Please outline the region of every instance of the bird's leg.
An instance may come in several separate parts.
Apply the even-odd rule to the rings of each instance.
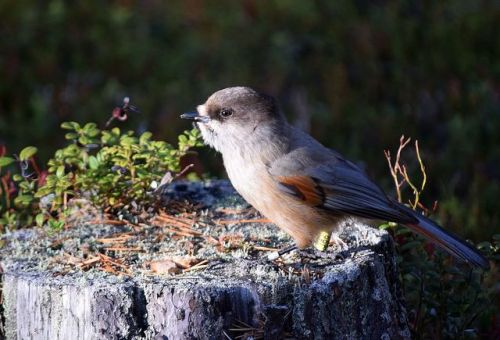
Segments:
[[[315,243],[313,244],[313,248],[314,258],[333,258],[342,257],[342,252],[348,248],[347,244],[339,237],[337,233],[332,233],[325,231],[321,231],[318,236]],[[329,245],[330,241],[334,244],[339,248],[340,252],[330,253],[325,252]],[[302,256],[312,256],[306,253]]]
[[[320,251],[320,252],[324,252],[327,248],[329,244],[330,240],[330,232],[325,231],[321,231],[316,239],[315,243],[314,244],[314,248]],[[267,257],[269,261],[272,261],[298,248],[295,244],[290,246],[286,247],[279,250],[275,252],[269,253]]]
[[[326,231],[321,231],[318,236],[314,244],[314,248],[322,252],[326,251],[330,241],[331,233]]]
[[[288,246],[281,249],[277,251],[269,253],[267,256],[268,261],[272,261],[277,259],[285,254],[289,253],[298,248],[297,247],[294,243],[293,245]]]
[[[325,231],[320,232],[313,245],[315,250],[319,252],[314,256],[319,257],[326,257],[321,253],[324,253],[328,247],[330,241],[336,245],[342,251],[347,249],[348,245],[335,233],[331,234],[332,233]],[[282,256],[295,250],[299,248],[295,244],[283,248],[277,251],[269,253],[267,256],[267,261],[273,261]]]

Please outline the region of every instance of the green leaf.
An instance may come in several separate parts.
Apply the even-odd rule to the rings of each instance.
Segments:
[[[23,213],[22,221],[26,226],[28,219],[40,226],[44,224],[57,228],[64,226],[59,212],[59,219],[40,213],[35,204],[39,199],[51,194],[54,196],[51,201],[56,213],[62,206],[64,194],[68,194],[72,197],[81,197],[83,192],[92,192],[91,201],[103,208],[120,203],[127,204],[132,201],[148,203],[151,181],[158,181],[166,171],[179,171],[179,158],[200,140],[198,130],[185,132],[179,138],[180,145],[177,147],[163,141],[152,140],[152,135],[149,131],[138,136],[132,131],[122,132],[117,128],[102,132],[93,122],[81,126],[74,122],[66,122],[60,126],[67,131],[65,136],[69,141],[65,147],[56,151],[46,166],[50,173],[43,187],[37,188],[36,181],[27,180],[18,174],[15,178],[21,194],[16,200],[15,212],[29,208],[27,214]],[[30,147],[21,155],[27,160],[35,154],[36,148]],[[7,157],[0,157],[0,166],[10,164],[17,160]],[[81,145],[98,144],[95,148],[89,149]],[[13,217],[14,222],[18,223],[19,217]]]
[[[90,129],[85,133],[90,137],[96,137],[100,132],[100,130],[96,128],[92,128]]]
[[[8,157],[0,157],[0,167],[3,167],[8,165],[14,162],[15,160],[14,158]]]
[[[379,225],[379,229],[384,230],[389,229],[390,227],[388,223],[384,223],[384,224]]]
[[[123,146],[129,146],[135,143],[136,142],[136,138],[129,136],[126,135],[122,136],[120,140],[120,144]]]
[[[45,218],[43,213],[40,213],[36,215],[35,220],[37,226],[41,227],[43,225]]]
[[[111,139],[110,135],[108,133],[104,132],[103,133],[101,137],[101,143],[107,145]]]
[[[31,186],[33,182],[30,183],[30,182],[26,180],[24,181],[23,181],[19,183],[19,187],[24,191],[27,191],[31,190]]]
[[[56,230],[61,230],[64,226],[64,221],[60,221],[55,219],[49,219],[48,222],[50,228]]]
[[[47,185],[46,185],[36,191],[35,197],[37,198],[41,198],[50,194],[51,192],[52,194],[52,188]]]
[[[92,130],[96,129],[97,125],[94,123],[87,123],[83,128],[84,132],[86,132],[86,133]]]
[[[66,157],[69,157],[78,155],[80,151],[80,149],[77,145],[73,144],[71,144],[62,150],[62,155]]]
[[[70,130],[75,130],[80,129],[80,125],[78,123],[74,122],[64,122],[61,124],[61,128],[63,129]]]
[[[86,145],[91,144],[91,140],[87,137],[85,136],[81,136],[78,140],[79,143],[83,145]]]
[[[33,201],[34,197],[31,195],[20,195],[16,197],[14,201],[15,201],[16,204],[28,205],[29,204]]]
[[[152,133],[147,131],[145,132],[141,135],[139,140],[140,144],[144,144],[148,142],[151,138],[152,137]]]
[[[65,135],[65,139],[69,140],[73,140],[78,138],[79,135],[77,133],[71,132],[70,133],[66,133]]]
[[[18,182],[23,180],[23,177],[22,176],[18,174],[14,174],[13,176],[13,180],[16,182]]]
[[[58,167],[56,171],[56,176],[59,178],[63,177],[65,173],[65,166],[62,165]]]
[[[94,170],[98,169],[99,165],[99,162],[95,156],[90,156],[89,155],[88,162],[90,169]]]
[[[27,160],[36,154],[37,150],[37,148],[32,146],[28,146],[21,151],[19,157],[21,161],[23,161]]]

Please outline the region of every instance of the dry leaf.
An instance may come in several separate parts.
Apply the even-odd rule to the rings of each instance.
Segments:
[[[150,267],[153,272],[161,274],[175,274],[180,273],[181,269],[179,268],[175,262],[169,259],[163,259],[165,260],[151,261],[150,263]]]
[[[172,259],[173,263],[174,262],[180,267],[184,269],[188,268],[194,265],[200,261],[195,258],[196,257],[190,256],[174,256]]]

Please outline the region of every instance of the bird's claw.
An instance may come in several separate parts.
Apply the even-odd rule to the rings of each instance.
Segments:
[[[283,248],[277,251],[272,252],[268,253],[266,257],[267,261],[271,262],[286,254],[291,252],[297,249],[297,247],[296,245],[292,245]]]

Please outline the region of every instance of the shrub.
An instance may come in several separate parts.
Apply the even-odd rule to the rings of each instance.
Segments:
[[[500,235],[494,235],[492,241],[478,244],[478,248],[489,258],[492,268],[487,272],[456,261],[453,257],[440,251],[422,237],[413,233],[406,227],[388,223],[379,227],[390,232],[396,241],[400,274],[407,305],[410,325],[415,338],[495,338],[496,317],[497,309],[494,300],[498,292],[498,262],[500,258]],[[432,209],[428,209],[419,201],[427,179],[424,165],[418,147],[418,142],[415,143],[416,156],[422,176],[422,180],[420,185],[410,178],[407,166],[401,162],[401,153],[411,140],[403,137],[400,140],[400,145],[393,164],[390,153],[386,150],[386,155],[395,184],[398,200],[403,201],[403,194],[406,188],[410,189],[413,200],[407,200],[412,209],[421,208],[426,215],[434,213],[437,207],[437,201]]]
[[[27,146],[16,158],[0,156],[0,176],[3,169],[17,163],[22,173],[12,175],[7,171],[2,177],[2,189],[0,189],[0,227],[13,229],[18,227],[32,225],[34,215],[36,224],[41,225],[48,221],[50,226],[61,227],[68,200],[72,198],[85,198],[103,210],[116,209],[131,203],[139,210],[150,203],[154,197],[153,193],[167,173],[180,171],[180,158],[186,154],[190,148],[201,145],[199,131],[195,129],[185,132],[179,136],[177,148],[163,141],[152,140],[152,134],[148,131],[137,137],[132,131],[123,132],[117,127],[107,130],[100,130],[95,123],[88,123],[82,126],[75,122],[65,122],[60,126],[67,131],[65,137],[69,144],[57,151],[47,164],[47,171],[41,173],[34,159],[37,148]],[[36,171],[32,174],[28,173],[29,164]]]

